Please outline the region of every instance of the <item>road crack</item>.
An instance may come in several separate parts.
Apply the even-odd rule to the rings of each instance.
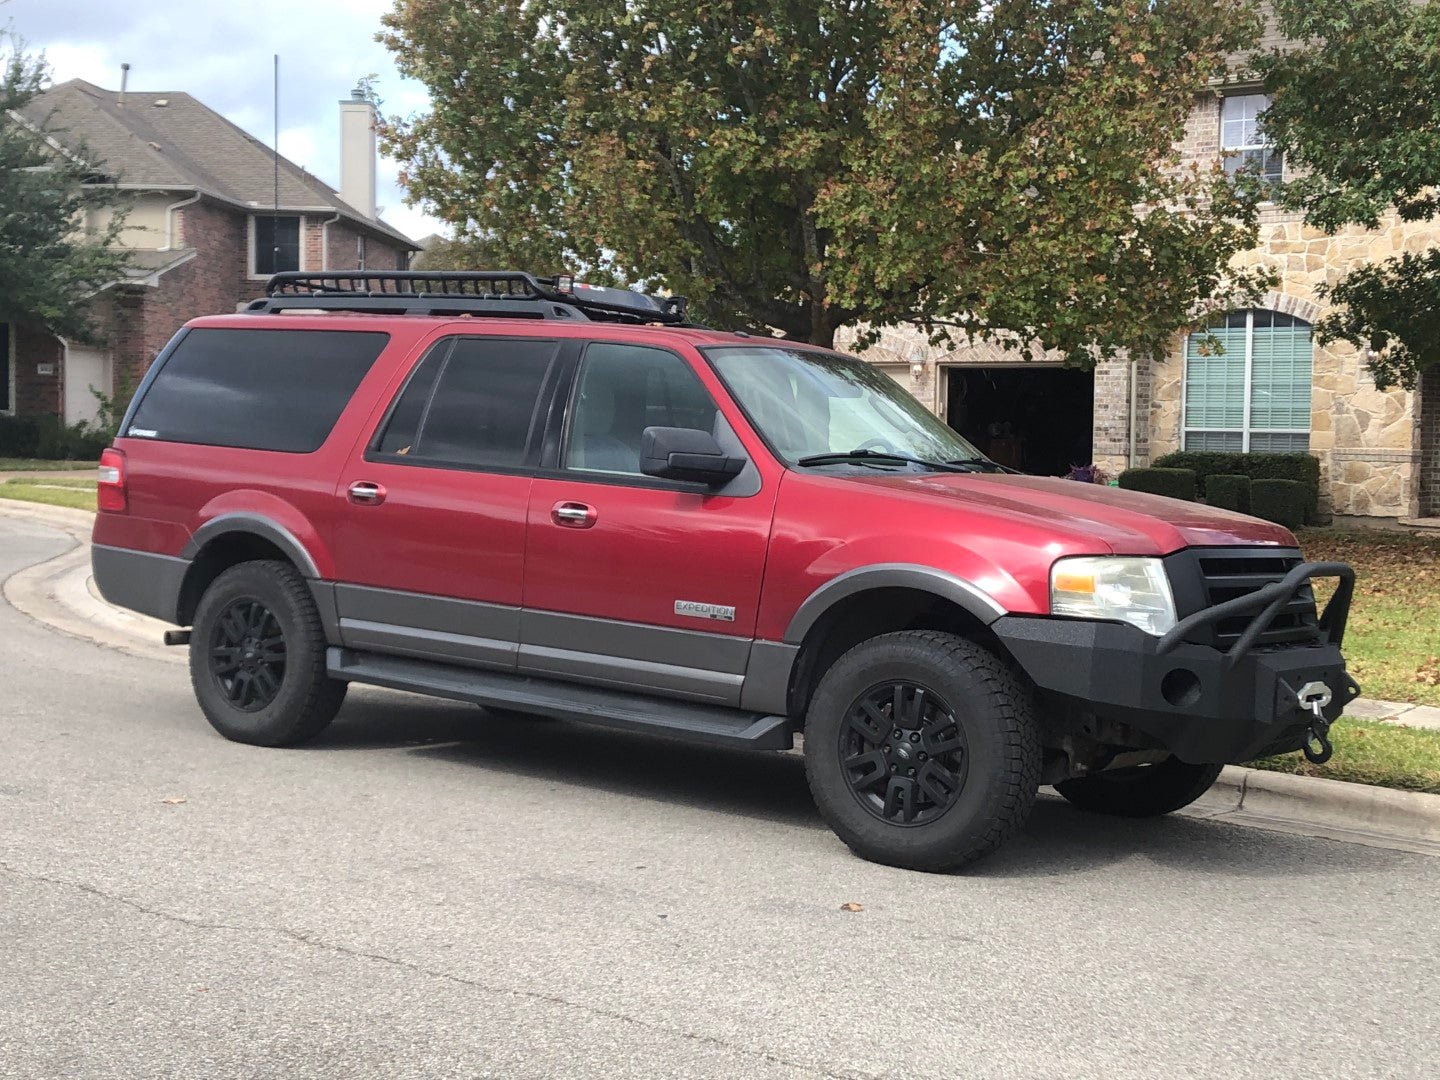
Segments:
[[[28,872],[0,861],[0,871],[27,881],[75,890],[103,901],[118,904],[145,915],[181,925],[194,930],[273,935],[314,949],[335,953],[352,959],[384,964],[415,974],[456,984],[488,994],[546,1003],[661,1034],[679,1037],[697,1044],[745,1054],[782,1067],[811,1072],[817,1069],[816,1063],[791,1060],[768,1051],[729,1042],[717,1037],[652,1022],[619,1011],[574,1001],[555,994],[497,985],[457,975],[385,954],[356,949],[307,935],[285,927],[237,924],[188,918],[170,911],[149,907],[126,896],[110,893],[88,883]],[[818,1074],[832,1080],[879,1080],[872,1074],[841,1072],[823,1066]]]

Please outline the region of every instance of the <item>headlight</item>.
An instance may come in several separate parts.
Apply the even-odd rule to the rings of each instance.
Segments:
[[[1133,557],[1074,557],[1057,560],[1051,571],[1051,611],[1054,615],[1123,621],[1154,635],[1162,635],[1176,624],[1175,604],[1168,579],[1160,559]]]

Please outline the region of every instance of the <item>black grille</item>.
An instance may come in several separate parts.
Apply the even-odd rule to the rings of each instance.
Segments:
[[[1215,549],[1197,553],[1206,606],[1213,606],[1254,592],[1281,579],[1303,560],[1296,551],[1272,552],[1244,548],[1231,550]],[[1257,641],[1257,646],[1290,644],[1315,641],[1318,622],[1314,592],[1307,582],[1262,632]],[[1237,640],[1256,613],[1250,613],[1222,620],[1200,633],[1210,635],[1207,643],[1226,650]]]

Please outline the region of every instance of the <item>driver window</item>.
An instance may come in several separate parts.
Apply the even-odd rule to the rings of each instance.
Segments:
[[[647,426],[680,427],[715,432],[717,408],[697,376],[683,358],[667,350],[622,344],[593,343],[586,349],[576,386],[564,462],[568,469],[639,476],[642,433]]]

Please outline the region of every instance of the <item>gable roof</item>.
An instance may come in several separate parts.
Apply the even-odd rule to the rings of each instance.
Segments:
[[[20,111],[20,115],[70,152],[91,155],[102,164],[107,180],[129,187],[150,187],[166,190],[194,190],[246,209],[268,209],[275,202],[275,156],[273,150],[186,92],[126,92],[122,102],[119,94],[76,79],[51,87]],[[384,221],[368,218],[340,198],[333,188],[284,157],[280,158],[279,197],[281,211],[341,214],[354,224],[413,250],[415,243]]]

